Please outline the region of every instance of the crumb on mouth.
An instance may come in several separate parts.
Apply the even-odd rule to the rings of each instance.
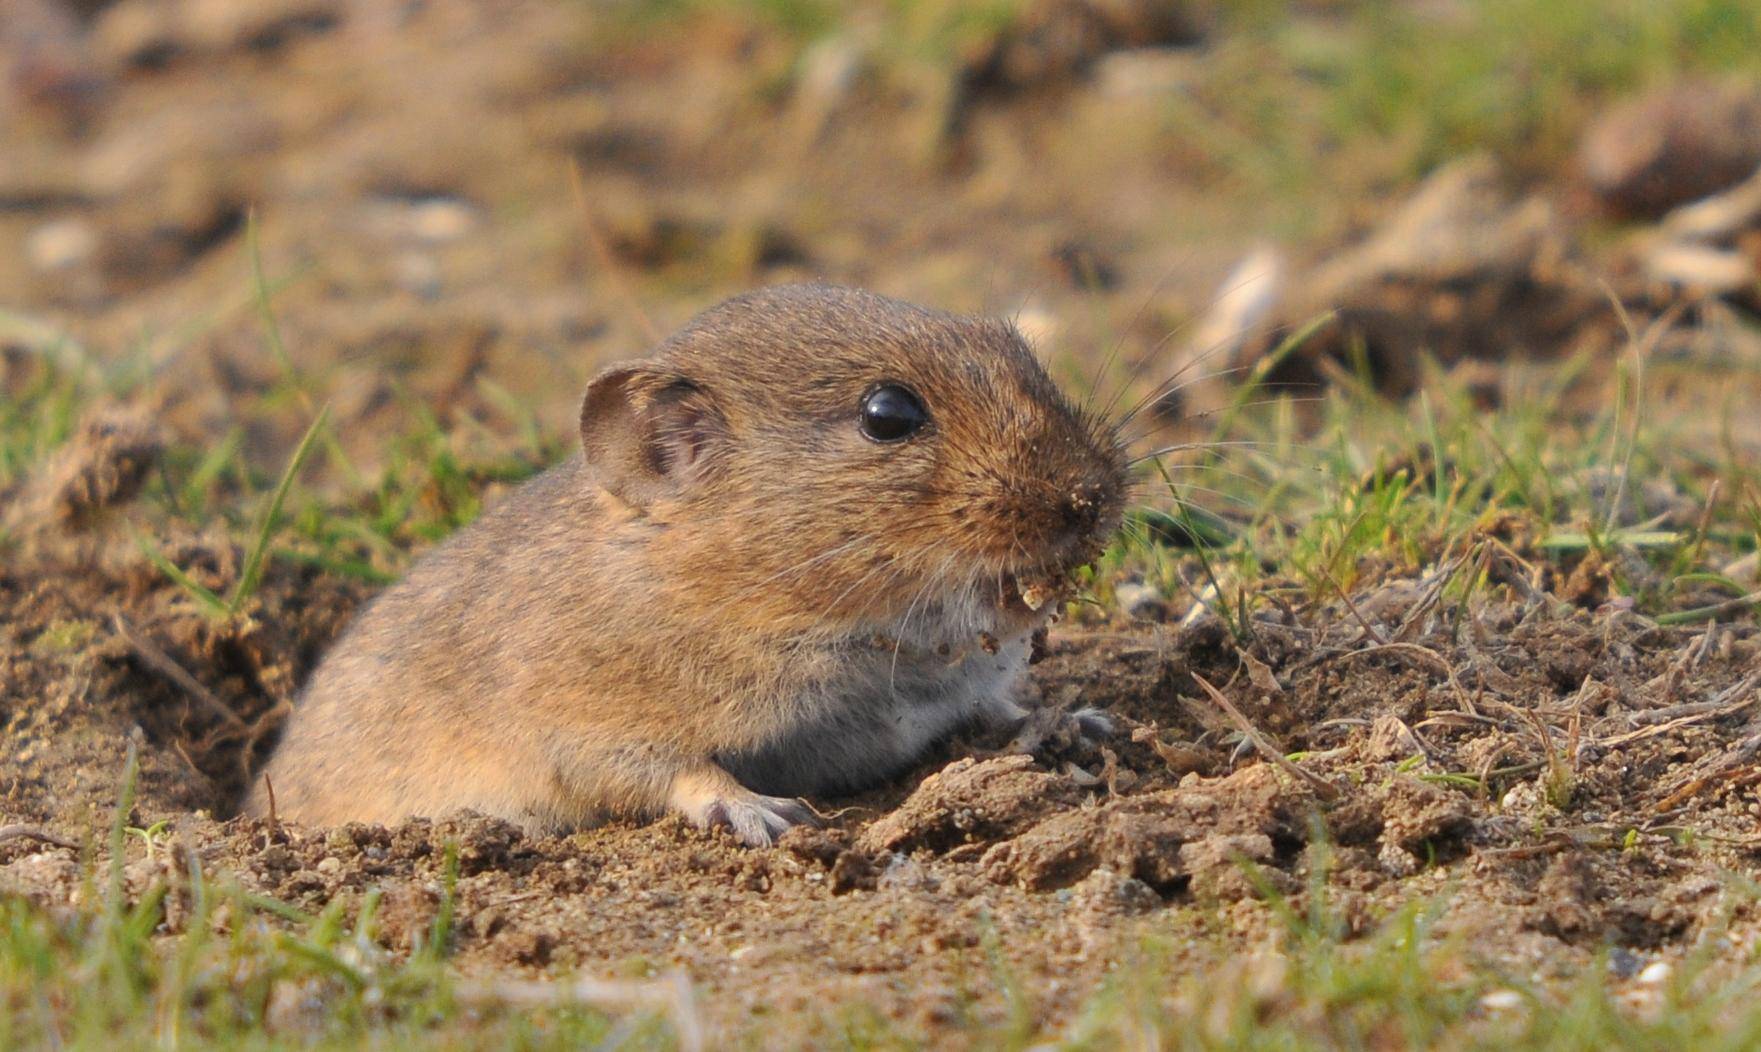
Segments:
[[[1066,574],[1027,574],[1005,573],[999,582],[999,607],[1016,613],[1037,614],[1073,592],[1072,584]]]

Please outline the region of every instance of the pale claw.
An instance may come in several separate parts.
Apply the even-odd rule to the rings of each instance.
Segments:
[[[703,829],[725,828],[748,847],[768,847],[789,828],[798,825],[819,826],[818,816],[799,799],[753,794],[744,798],[719,798],[709,803],[699,823]]]
[[[1113,722],[1103,711],[1095,708],[1085,708],[1069,711],[1041,708],[1028,713],[1010,744],[1006,747],[1005,752],[1037,754],[1048,745],[1066,747],[1082,742],[1094,744],[1112,736],[1114,732]]]
[[[1090,742],[1097,742],[1112,737],[1116,731],[1113,721],[1103,710],[1092,707],[1086,707],[1069,712],[1066,718],[1075,725],[1080,736]]]

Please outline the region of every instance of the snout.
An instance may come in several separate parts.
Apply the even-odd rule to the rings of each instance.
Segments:
[[[1030,564],[1068,568],[1087,561],[1097,553],[1114,512],[1112,491],[1103,484],[1086,481],[1055,486],[1036,487],[1037,493],[1019,495],[1010,534],[1022,543],[1016,555],[1026,555]]]
[[[1104,487],[1092,482],[1071,487],[1061,498],[1057,505],[1056,514],[1066,539],[1073,541],[1080,541],[1091,537],[1100,526],[1107,504],[1107,494]]]

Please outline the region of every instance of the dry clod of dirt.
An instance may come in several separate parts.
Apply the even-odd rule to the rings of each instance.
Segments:
[[[1458,792],[1439,788],[1410,777],[1398,777],[1391,780],[1381,794],[1382,840],[1421,858],[1427,850],[1432,850],[1468,835],[1473,830],[1473,810],[1468,798]]]
[[[1382,762],[1399,762],[1415,756],[1423,757],[1423,747],[1405,722],[1392,715],[1385,715],[1376,719],[1372,725],[1370,737],[1364,746],[1365,759]]]
[[[1623,867],[1618,859],[1609,860],[1606,854],[1567,846],[1540,865],[1521,917],[1525,926],[1570,943],[1612,943],[1649,950],[1675,938],[1701,919],[1716,898],[1717,880],[1708,885],[1688,879],[1672,887],[1662,879],[1668,871],[1642,862]]]
[[[0,867],[0,892],[25,896],[42,905],[59,906],[71,902],[78,891],[83,870],[72,852],[61,850],[28,854]]]
[[[1195,779],[1179,788],[1118,798],[1091,807],[1062,811],[986,851],[979,863],[989,879],[1034,890],[1068,887],[1100,867],[1130,876],[1166,895],[1179,891],[1200,870],[1208,872],[1237,853],[1256,861],[1271,859],[1273,839],[1291,844],[1305,838],[1304,823],[1315,807],[1311,793],[1263,765],[1254,765],[1218,780]]]
[[[239,50],[267,53],[301,36],[329,31],[342,23],[347,6],[339,0],[119,0],[106,6],[95,22],[92,37],[100,59],[119,74],[142,69],[160,69],[205,53]]]
[[[1204,38],[1216,16],[1207,0],[1036,0],[1013,22],[973,48],[966,65],[967,83],[979,88],[1020,89],[1052,85],[1086,71],[1090,65],[1107,53],[1122,49],[1195,44]]]
[[[1666,86],[1622,101],[1597,118],[1583,134],[1577,162],[1587,184],[1608,209],[1624,215],[1656,217],[1675,206],[1719,192],[1739,182],[1761,166],[1761,85],[1739,82],[1690,81]]]
[[[1304,272],[1286,277],[1283,255],[1267,248],[1254,251],[1229,277],[1190,339],[1174,345],[1161,372],[1175,376],[1200,364],[1218,377],[1253,364],[1287,336],[1330,314],[1333,320],[1305,340],[1296,359],[1280,371],[1292,381],[1311,381],[1299,365],[1340,358],[1356,339],[1365,344],[1381,388],[1399,393],[1413,390],[1421,378],[1421,362],[1410,349],[1424,347],[1446,365],[1469,359],[1501,359],[1513,353],[1559,354],[1576,347],[1607,348],[1620,334],[1608,323],[1608,292],[1581,264],[1581,253],[1556,206],[1544,195],[1515,196],[1506,175],[1490,156],[1475,155],[1441,166],[1354,245],[1333,253]],[[1163,413],[1213,411],[1227,401],[1227,385],[1215,379],[1182,385],[1178,399],[1163,400]]]
[[[9,500],[3,525],[23,536],[85,530],[96,524],[106,511],[133,500],[165,449],[166,433],[143,409],[108,408],[89,415],[69,442]]]
[[[1096,869],[1071,888],[1071,902],[1092,913],[1120,916],[1152,912],[1163,904],[1161,897],[1148,884],[1128,876],[1123,876],[1107,869]]]
[[[868,826],[857,839],[859,849],[869,852],[910,852],[921,848],[942,854],[969,845],[990,843],[1010,837],[1037,819],[1049,807],[1074,805],[1087,793],[1067,777],[1038,769],[1032,756],[1016,755],[981,760],[964,758],[927,777],[904,803]]]
[[[1761,213],[1761,165],[1744,181],[1718,194],[1680,206],[1668,214],[1654,230],[1639,238],[1638,252],[1642,269],[1650,278],[1701,296],[1724,296],[1753,312],[1761,308]]]
[[[1295,884],[1285,872],[1260,868],[1275,863],[1275,851],[1271,838],[1263,833],[1208,836],[1182,845],[1179,852],[1179,863],[1189,876],[1189,892],[1202,901],[1236,901],[1256,896],[1260,890],[1249,876],[1247,867],[1252,865],[1266,885],[1281,891],[1288,891]]]

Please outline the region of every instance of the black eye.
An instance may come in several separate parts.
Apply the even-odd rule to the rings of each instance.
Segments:
[[[928,413],[922,402],[914,392],[900,384],[886,383],[875,388],[863,397],[860,409],[860,427],[865,436],[878,442],[896,442],[909,437],[921,429],[928,421]]]

